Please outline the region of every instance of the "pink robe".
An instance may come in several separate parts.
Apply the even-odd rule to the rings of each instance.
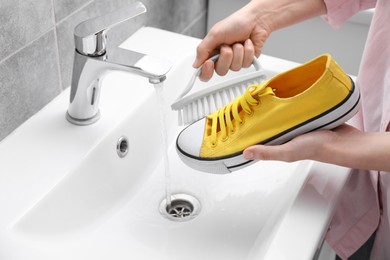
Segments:
[[[390,0],[324,0],[327,7],[327,15],[323,17],[335,28],[339,27],[351,16],[361,10],[376,7],[359,70],[357,81],[362,97],[362,106],[355,119],[357,128],[369,132],[379,132],[390,131],[390,4]],[[379,260],[390,260],[390,172],[355,170],[345,188],[341,200],[333,218],[330,229],[327,234],[326,240],[339,256],[345,259],[354,253],[372,234],[376,229],[376,237],[370,259]]]

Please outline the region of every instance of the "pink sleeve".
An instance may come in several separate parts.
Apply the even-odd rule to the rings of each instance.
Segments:
[[[333,27],[338,28],[345,22],[352,16],[358,12],[365,9],[373,8],[376,4],[376,0],[324,0],[325,4],[327,8],[327,14],[322,17]]]

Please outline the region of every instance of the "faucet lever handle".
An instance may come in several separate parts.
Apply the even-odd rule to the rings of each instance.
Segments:
[[[146,7],[140,2],[135,2],[135,3],[125,8],[119,9],[99,17],[92,18],[81,23],[76,26],[74,32],[75,46],[78,52],[84,55],[93,56],[99,56],[104,54],[106,50],[106,34],[107,30],[122,22],[126,21],[146,12]]]

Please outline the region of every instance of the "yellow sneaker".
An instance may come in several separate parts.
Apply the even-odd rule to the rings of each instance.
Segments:
[[[350,77],[340,68],[330,55],[324,54],[302,65],[273,77],[258,85],[252,85],[248,87],[245,93],[221,109],[191,124],[180,133],[177,139],[177,150],[182,160],[189,166],[198,170],[214,173],[228,173],[242,168],[254,161],[247,161],[242,154],[243,150],[251,145],[260,144],[274,145],[284,143],[301,134],[320,129],[331,129],[343,123],[349,119],[357,112],[360,98],[360,93]]]

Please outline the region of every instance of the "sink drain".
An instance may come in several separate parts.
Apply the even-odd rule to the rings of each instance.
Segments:
[[[200,210],[200,204],[198,200],[192,196],[185,194],[175,194],[171,196],[171,201],[170,205],[167,205],[167,200],[165,199],[161,202],[160,207],[160,213],[169,220],[179,222],[188,221],[194,218],[199,214]]]

